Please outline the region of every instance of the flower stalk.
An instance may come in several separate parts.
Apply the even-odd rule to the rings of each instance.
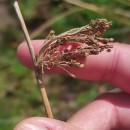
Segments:
[[[23,18],[19,7],[17,2],[15,2],[14,5],[17,14],[24,33],[28,46],[32,58],[35,74],[35,76],[37,81],[38,87],[40,91],[45,109],[46,113],[49,118],[53,118],[53,116],[52,112],[43,81],[43,74],[46,69],[51,69],[51,67],[57,67],[61,69],[69,75],[75,78],[76,76],[68,71],[66,67],[73,67],[80,68],[84,67],[84,62],[86,57],[90,55],[97,55],[103,51],[111,52],[110,51],[113,46],[108,44],[108,43],[113,41],[113,39],[111,38],[103,38],[103,33],[111,24],[111,22],[109,22],[105,19],[101,19],[91,20],[89,24],[82,27],[72,29],[63,33],[56,35],[54,31],[50,31],[50,32],[46,38],[43,45],[40,49],[37,55],[35,55],[31,40],[27,29]],[[68,42],[70,46],[68,49]]]
[[[40,91],[42,99],[45,109],[45,111],[47,115],[47,117],[52,118],[53,118],[53,116],[49,101],[47,95],[44,84],[43,85],[43,80],[41,71],[39,71],[39,69],[37,67],[37,63],[34,51],[30,37],[27,29],[23,18],[22,15],[22,14],[19,7],[18,2],[15,1],[14,6],[19,19],[21,25],[26,39],[27,43],[30,53],[30,54],[32,58],[34,68],[36,80],[37,80],[38,87]]]

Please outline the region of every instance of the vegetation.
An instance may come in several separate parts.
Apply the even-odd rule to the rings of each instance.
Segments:
[[[0,125],[1,129],[5,130],[12,129],[20,121],[25,118],[33,116],[45,116],[44,111],[39,93],[36,87],[36,82],[34,78],[34,75],[31,70],[28,69],[21,65],[16,57],[16,50],[19,43],[23,41],[24,37],[17,19],[13,6],[13,0],[8,1],[4,0],[0,2],[0,15],[1,19],[0,30],[0,62],[1,60],[0,69]],[[83,0],[80,3],[79,0],[38,0],[40,1],[32,0],[19,0],[19,3],[22,10],[23,15],[32,38],[35,39],[45,38],[51,29],[55,30],[56,33],[59,34],[63,32],[72,28],[79,27],[83,26],[87,24],[93,19],[100,18],[104,18],[113,23],[109,30],[105,33],[104,37],[113,37],[115,41],[129,43],[130,23],[130,19],[129,8],[130,4],[129,0],[97,0]],[[92,100],[101,93],[111,89],[113,86],[105,82],[88,81],[84,81],[79,79],[74,79],[70,77],[63,75],[51,75],[46,74],[44,77],[47,83],[47,90],[55,118],[65,120],[70,117],[73,113],[86,104]]]

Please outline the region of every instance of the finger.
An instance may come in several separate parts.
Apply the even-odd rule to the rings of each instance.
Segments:
[[[24,42],[20,44],[17,50],[17,56],[21,63],[30,68],[32,68],[33,64],[32,66],[32,62],[29,50],[27,45],[28,44]],[[37,54],[38,51],[43,44],[44,42],[44,40],[33,40],[33,46],[35,54]]]
[[[90,80],[104,80],[108,81],[121,88],[125,91],[130,92],[130,86],[129,88],[130,82],[130,68],[129,70],[130,62],[129,58],[130,56],[130,45],[114,43],[114,46],[111,52],[109,53],[104,51],[98,55],[88,56],[85,61],[85,67],[81,68],[78,68],[70,67],[66,69],[73,74],[78,78]],[[27,46],[25,43],[22,43],[19,47],[17,51],[17,53],[18,57],[23,64],[29,67],[30,65],[31,67],[31,60]],[[37,40],[32,42],[35,44],[33,44],[36,54],[37,52],[42,44],[43,44],[43,40]],[[61,74],[61,70],[55,67],[54,66],[51,70],[51,72],[59,73],[60,72]],[[63,71],[62,72],[63,74]]]
[[[74,126],[76,125],[71,125],[71,124],[60,121],[54,119],[50,119],[41,117],[31,117],[33,118],[26,119],[18,124],[14,129],[15,130],[83,130],[79,127]]]
[[[82,127],[82,129],[87,130],[125,130],[129,130],[130,128],[130,95],[129,95],[125,93],[118,93],[116,94],[106,94],[100,97],[88,105],[86,106],[78,112],[68,120],[68,123]]]
[[[52,119],[44,118],[40,117],[30,118],[19,123],[14,130],[20,130],[18,129],[27,130],[36,130],[34,129],[41,130],[65,130],[90,130],[88,129],[95,130],[109,130],[114,129],[119,130],[123,129],[124,130],[129,130],[130,128],[130,115],[129,117],[130,111],[130,95],[128,95],[124,93],[119,93],[115,94],[107,94],[100,97],[96,100],[90,104],[85,107],[77,113],[70,119],[69,118],[68,123],[66,123]]]

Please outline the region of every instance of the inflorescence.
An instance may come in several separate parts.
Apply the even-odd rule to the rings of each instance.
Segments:
[[[86,57],[90,55],[96,55],[105,50],[108,52],[110,52],[112,47],[114,47],[112,45],[108,45],[108,43],[113,41],[113,39],[111,38],[102,38],[103,33],[111,24],[111,22],[109,22],[105,19],[98,19],[94,20],[91,20],[89,24],[79,28],[75,28],[60,34],[56,36],[54,31],[50,31],[50,32],[46,38],[44,44],[37,55],[37,66],[40,71],[41,69],[43,73],[45,69],[50,69],[50,66],[56,66],[62,69],[68,73],[70,75],[74,77],[74,75],[68,72],[65,68],[67,66],[71,66],[81,68],[79,67],[84,67],[84,62],[83,62]],[[73,47],[73,44],[76,43],[78,44],[74,46],[76,46],[69,49],[67,47],[63,49],[58,49],[61,47],[63,47],[67,45],[68,43],[69,41]]]

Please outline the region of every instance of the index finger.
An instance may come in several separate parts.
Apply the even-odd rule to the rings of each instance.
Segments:
[[[101,54],[88,56],[85,61],[85,66],[82,68],[78,68],[70,67],[66,69],[73,74],[78,78],[88,80],[104,80],[112,83],[125,91],[130,93],[130,68],[129,70],[130,62],[130,45],[117,43],[110,43],[114,45],[114,46],[111,52],[110,53],[104,52],[106,51],[99,53]],[[17,55],[19,59],[25,66],[30,67],[32,66],[31,58],[26,43],[22,43],[18,48],[17,53]],[[44,41],[42,40],[34,40],[33,43],[35,53],[37,53],[39,49],[42,45]],[[51,72],[60,73],[65,73],[60,69],[55,67],[54,66],[52,70],[51,68]]]

